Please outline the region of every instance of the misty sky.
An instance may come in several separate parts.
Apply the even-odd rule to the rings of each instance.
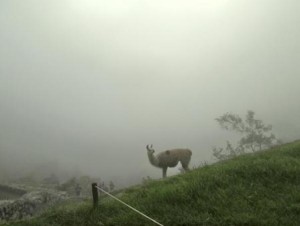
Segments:
[[[32,171],[63,170],[118,180],[137,181],[147,175],[157,178],[161,176],[161,171],[151,166],[147,159],[145,145],[151,142],[157,150],[181,147],[193,150],[192,165],[199,165],[202,161],[212,161],[211,147],[223,145],[229,135],[221,130],[214,119],[227,111],[243,115],[250,109],[256,112],[258,118],[273,125],[273,132],[286,141],[300,139],[300,72],[300,13],[300,2],[296,0],[200,0],[196,1],[170,0],[18,0],[0,0],[0,166],[2,173],[20,175]],[[174,169],[172,173],[179,173],[178,169]]]

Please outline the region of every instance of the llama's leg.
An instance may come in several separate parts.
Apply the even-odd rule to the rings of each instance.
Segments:
[[[186,162],[182,161],[181,162],[182,167],[185,171],[189,171],[190,170],[188,166],[189,165],[189,161]]]
[[[163,178],[167,177],[166,176],[167,171],[167,167],[162,169],[163,171]]]

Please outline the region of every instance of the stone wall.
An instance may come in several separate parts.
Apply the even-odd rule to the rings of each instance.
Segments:
[[[4,200],[0,201],[0,222],[12,220],[17,220],[30,217],[39,212],[43,209],[63,201],[69,198],[66,192],[57,191],[53,190],[44,190],[42,191],[36,191],[30,192],[24,195],[20,198],[16,200]]]

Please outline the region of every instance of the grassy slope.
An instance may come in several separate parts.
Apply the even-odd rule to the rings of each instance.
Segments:
[[[121,195],[121,199],[164,225],[287,225],[299,225],[300,213],[300,142],[298,141],[263,152],[241,156],[235,159],[200,168],[185,174],[168,178],[164,180],[152,181],[144,185],[129,188]],[[153,223],[115,201],[109,198],[104,198],[99,208],[93,211],[91,207],[91,202],[64,206],[52,210],[35,219],[12,224],[25,226],[42,225],[94,225],[101,225],[100,221],[105,225],[154,225]]]

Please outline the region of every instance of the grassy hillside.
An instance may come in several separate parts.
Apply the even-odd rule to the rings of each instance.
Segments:
[[[197,169],[183,175],[170,177],[165,180],[151,181],[146,184],[130,188],[119,194],[119,198],[161,223],[165,225],[285,225],[299,225],[300,213],[300,141],[288,144],[259,153],[246,155],[230,160]],[[107,197],[102,199],[100,206],[97,210],[92,210],[90,201],[86,203],[65,205],[47,212],[35,219],[12,224],[11,225],[25,226],[42,225],[46,226],[55,225],[139,225],[155,225],[154,223],[144,218],[111,198]]]

